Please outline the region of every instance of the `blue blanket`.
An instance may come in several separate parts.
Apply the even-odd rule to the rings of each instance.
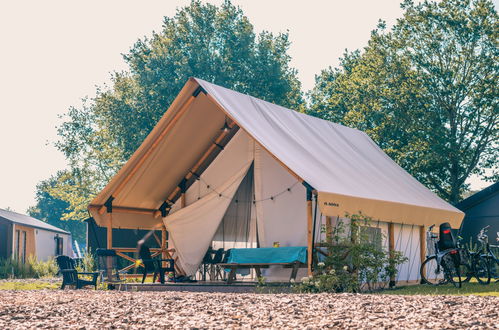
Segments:
[[[226,263],[248,264],[263,263],[291,263],[297,261],[303,263],[307,262],[307,247],[280,247],[278,248],[237,248],[231,249]]]

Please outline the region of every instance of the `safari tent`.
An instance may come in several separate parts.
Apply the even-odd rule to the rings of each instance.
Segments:
[[[395,163],[363,132],[301,113],[191,77],[150,134],[123,167],[89,205],[89,210],[98,225],[107,228],[108,247],[113,247],[112,228],[145,229],[162,228],[162,250],[174,248],[178,266],[188,275],[195,273],[208,247],[271,247],[275,241],[282,246],[307,246],[308,272],[312,270],[312,246],[321,240],[321,224],[333,226],[348,214],[365,214],[377,220],[376,228],[387,237],[383,243],[387,248],[403,251],[410,260],[400,269],[399,280],[415,281],[419,279],[418,268],[424,253],[424,227],[434,223],[449,222],[455,228],[459,227],[464,214],[435,195]]]

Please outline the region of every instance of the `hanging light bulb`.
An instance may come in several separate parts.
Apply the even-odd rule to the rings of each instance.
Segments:
[[[228,125],[227,120],[227,118],[225,118],[224,125],[221,129],[222,131],[226,132],[230,130],[232,128]]]

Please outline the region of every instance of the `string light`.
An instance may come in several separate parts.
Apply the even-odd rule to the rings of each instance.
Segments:
[[[276,194],[269,197],[260,199],[261,200],[255,200],[255,199],[251,202],[256,205],[256,202],[260,202],[268,200],[270,200],[274,201],[276,197],[282,195],[287,192],[291,192],[293,187],[301,182],[297,181],[294,184],[280,192]],[[232,197],[226,196],[212,188],[211,187],[201,176],[196,177],[206,185],[207,189],[208,189],[218,194],[219,197],[223,197],[228,199],[232,199]],[[236,200],[236,203],[240,202],[243,203],[245,202]],[[200,197],[198,197],[199,201]]]

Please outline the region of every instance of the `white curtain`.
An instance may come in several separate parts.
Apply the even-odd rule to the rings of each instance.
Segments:
[[[256,234],[255,236],[256,223],[252,217],[253,195],[253,168],[251,167],[244,178],[234,196],[221,222],[213,239],[213,249],[223,248],[225,249],[238,248],[249,248],[256,247]]]
[[[251,162],[248,162],[234,175],[221,185],[199,200],[188,206],[162,219],[170,235],[170,239],[176,251],[178,266],[188,275],[194,275],[202,261],[204,255],[207,250],[234,195],[249,169]]]

